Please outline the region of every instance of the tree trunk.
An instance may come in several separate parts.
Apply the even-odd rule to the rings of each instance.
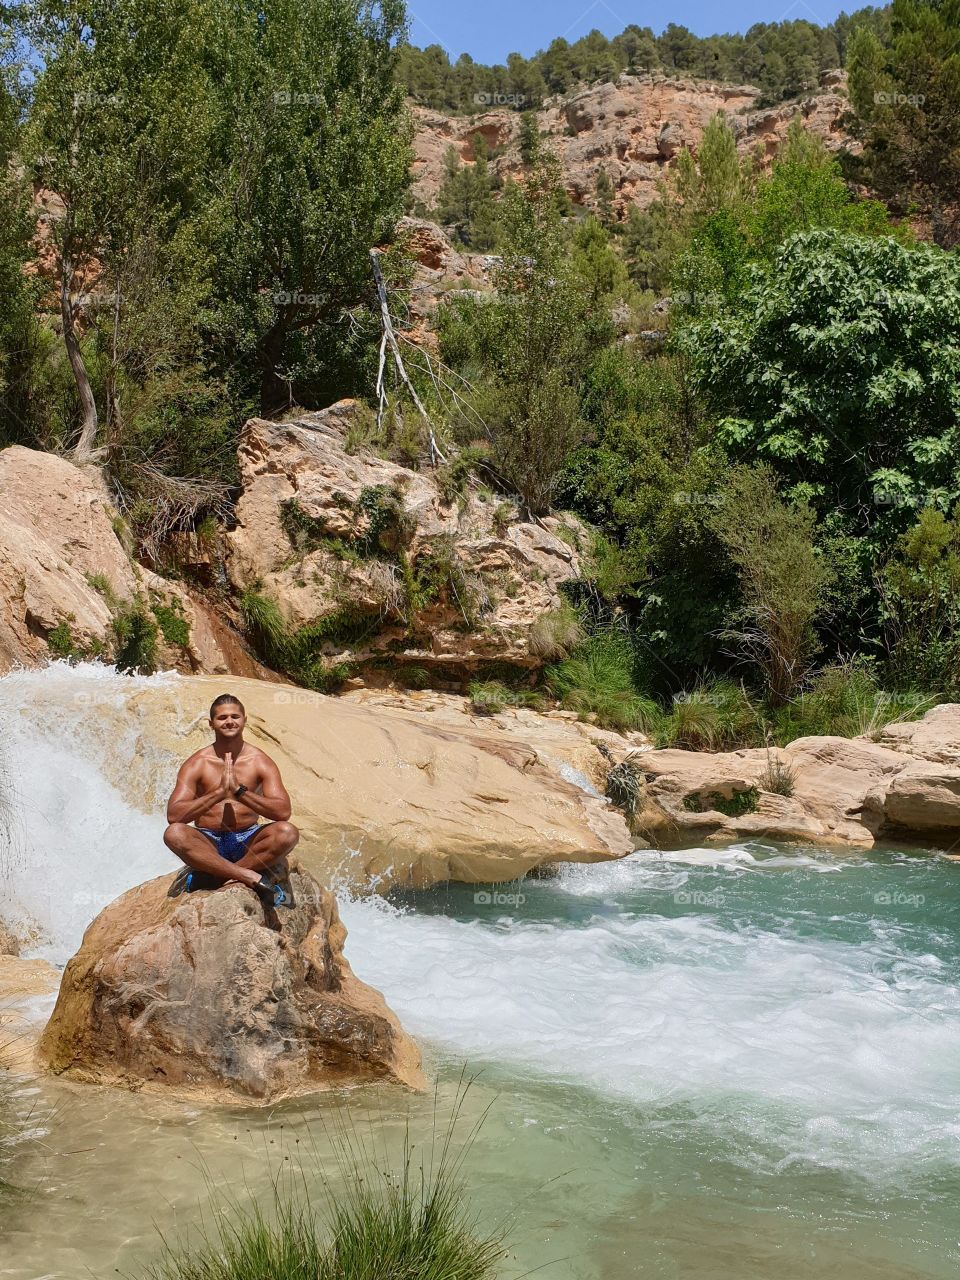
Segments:
[[[93,453],[98,427],[98,417],[96,404],[83,358],[75,325],[75,317],[71,294],[73,267],[69,256],[64,252],[61,262],[60,308],[65,346],[79,395],[82,416],[80,436],[73,452],[74,460],[79,463],[89,461]]]
[[[286,329],[276,324],[264,336],[259,345],[258,362],[260,369],[260,415],[268,418],[288,408],[291,396],[290,384],[277,372],[282,360],[286,336]]]

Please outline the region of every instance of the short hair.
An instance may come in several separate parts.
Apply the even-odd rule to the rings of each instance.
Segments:
[[[216,708],[222,705],[231,704],[236,704],[245,716],[245,709],[243,704],[237,696],[226,693],[215,698],[210,707],[209,718],[213,719]]]

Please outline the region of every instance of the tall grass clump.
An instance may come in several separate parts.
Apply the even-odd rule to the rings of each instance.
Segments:
[[[483,1231],[470,1205],[463,1179],[463,1164],[487,1112],[483,1114],[458,1153],[453,1141],[466,1088],[462,1090],[445,1131],[425,1143],[416,1164],[408,1128],[398,1164],[357,1134],[349,1118],[336,1125],[333,1162],[339,1181],[335,1186],[321,1174],[322,1209],[315,1208],[305,1167],[296,1165],[274,1178],[272,1213],[259,1206],[245,1209],[235,1201],[217,1207],[212,1228],[195,1247],[167,1247],[161,1262],[148,1273],[149,1280],[496,1280],[504,1253],[503,1233]]]
[[[719,679],[709,683],[701,683],[692,690],[676,696],[670,713],[665,718],[657,739],[660,745],[702,751],[721,751],[762,744],[764,736],[764,719],[762,711],[742,685],[730,679]]]
[[[620,730],[655,730],[659,725],[662,713],[654,701],[639,694],[634,684],[634,655],[629,636],[615,626],[596,630],[585,639],[568,658],[546,669],[545,680],[549,689],[563,706],[584,716],[592,715],[602,727]]]
[[[893,694],[879,688],[874,672],[865,662],[853,660],[823,669],[812,681],[809,688],[776,711],[773,722],[773,739],[782,746],[797,738],[814,735],[853,737],[876,734],[885,724],[917,718],[938,701],[938,696],[909,691]]]

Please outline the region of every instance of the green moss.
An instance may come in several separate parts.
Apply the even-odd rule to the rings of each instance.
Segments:
[[[46,636],[46,642],[51,653],[58,658],[77,660],[83,656],[82,652],[75,645],[69,623],[62,619]]]
[[[184,615],[180,601],[172,597],[169,603],[155,602],[152,606],[152,611],[165,642],[174,647],[185,649],[189,646],[190,632],[189,623]]]
[[[729,817],[738,817],[756,811],[759,798],[759,791],[756,786],[744,789],[735,790],[731,796],[727,797],[716,791],[705,793],[692,793],[684,798],[683,805],[687,811],[697,813],[715,810]]]

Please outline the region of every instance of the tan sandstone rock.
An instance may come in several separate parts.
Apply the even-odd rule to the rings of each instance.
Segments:
[[[215,695],[229,691],[242,698],[249,715],[247,738],[276,759],[293,801],[293,819],[303,835],[296,856],[327,886],[335,880],[362,889],[400,884],[419,888],[448,880],[493,883],[515,879],[545,862],[595,862],[623,856],[635,847],[622,816],[607,800],[587,794],[527,741],[464,723],[459,728],[377,706],[362,706],[288,686],[235,678],[173,676],[126,688],[126,681],[91,681],[89,694],[58,682],[38,690],[29,714],[68,717],[68,723],[82,723],[84,739],[107,779],[136,810],[161,814],[181,761],[210,741],[207,710]]]
[[[57,1005],[39,1043],[40,1060],[58,1074],[131,1088],[164,1087],[214,1100],[247,1099],[261,1103],[321,1089],[381,1080],[423,1087],[418,1050],[377,992],[356,979],[343,954],[344,930],[333,896],[294,863],[283,882],[295,897],[295,909],[267,910],[253,892],[239,885],[168,898],[172,874],[133,888],[105,909],[87,929],[81,948],[65,969]]]
[[[501,502],[467,489],[459,500],[445,500],[432,470],[418,471],[381,458],[366,448],[351,449],[350,432],[360,410],[354,401],[342,401],[325,410],[281,423],[252,418],[244,428],[239,448],[243,492],[237,504],[237,528],[229,534],[229,573],[237,591],[255,588],[274,600],[292,629],[349,615],[353,635],[340,644],[334,629],[324,649],[331,662],[343,657],[361,663],[377,659],[422,668],[454,681],[469,678],[487,663],[506,663],[531,669],[543,665],[529,644],[531,625],[561,602],[560,585],[580,575],[578,544],[587,546],[587,531],[572,517],[532,523],[520,520],[513,509],[504,521]],[[363,542],[371,527],[368,499],[393,503],[403,523],[392,544],[367,548]],[[309,523],[309,535],[299,550],[283,522],[291,506],[296,515]],[[420,603],[410,601],[410,577],[428,583]]]
[[[49,963],[40,959],[23,959],[14,954],[0,954],[0,1067],[16,1072],[26,1072],[36,1069],[35,1055],[36,1045],[46,1015],[44,1011],[47,1002],[57,990],[60,978],[58,971]]]
[[[701,840],[714,842],[746,838],[783,840],[808,839],[819,843],[870,846],[885,840],[909,840],[949,848],[960,840],[960,764],[954,763],[960,725],[960,705],[945,705],[929,711],[922,721],[888,726],[877,734],[879,741],[833,737],[805,737],[780,750],[750,750],[715,754],[672,750],[647,752],[635,757],[647,781],[647,806],[640,818],[644,831],[659,843],[677,845]],[[758,794],[752,811],[734,816],[721,812],[709,802],[714,795],[726,801],[753,788]],[[783,796],[763,790],[772,761],[788,770],[792,783],[791,795]],[[911,754],[915,742],[918,759]]]
[[[174,605],[190,628],[186,647],[164,645],[160,636],[160,665],[183,670],[267,675],[213,611],[177,583],[166,581],[129,558],[116,530],[117,513],[100,472],[94,467],[78,467],[58,455],[13,445],[0,452],[0,670],[42,664],[51,656],[48,638],[59,627],[68,632],[75,652],[108,653],[114,643],[113,620],[116,605],[127,605],[137,596],[148,605]]]

